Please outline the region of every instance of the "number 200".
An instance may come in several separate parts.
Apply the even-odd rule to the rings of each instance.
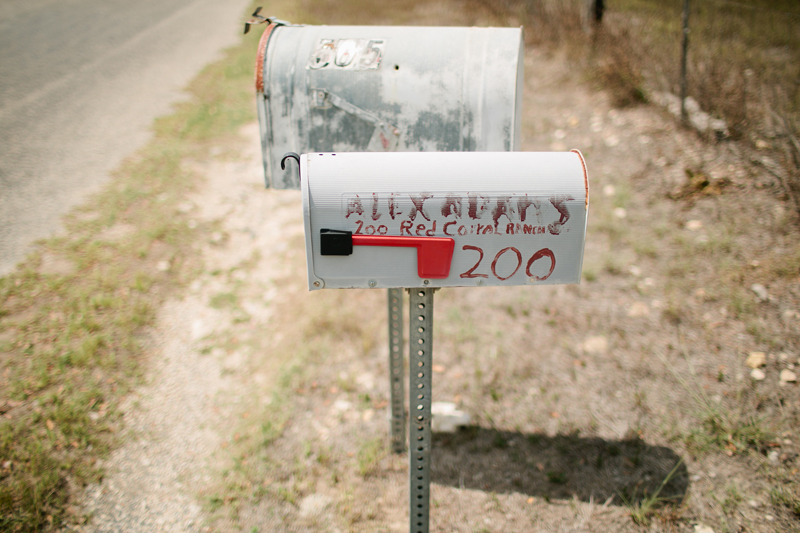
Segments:
[[[492,274],[498,279],[502,281],[510,278],[515,275],[522,265],[522,254],[516,247],[506,247],[498,252],[495,256],[492,262],[491,267]],[[542,248],[533,254],[527,262],[525,272],[529,278],[539,281],[543,281],[549,278],[554,270],[556,263],[554,254],[549,248]],[[498,261],[506,252],[513,252],[517,257],[518,264],[509,276],[502,277],[496,273],[496,266]],[[488,278],[488,275],[475,272],[480,265],[484,257],[484,251],[479,247],[468,245],[464,245],[461,250],[473,250],[479,252],[480,255],[477,262],[468,270],[460,274],[460,278]],[[545,257],[549,258],[551,262],[550,268],[546,275],[542,276],[536,276],[531,273],[531,268],[534,262]]]

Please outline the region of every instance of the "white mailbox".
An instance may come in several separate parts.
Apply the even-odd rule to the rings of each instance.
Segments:
[[[433,152],[411,153],[313,153],[300,156],[300,176],[303,199],[309,289],[354,288],[442,287],[574,283],[580,282],[588,208],[588,176],[583,158],[578,151],[566,152]]]
[[[299,189],[295,170],[281,170],[280,159],[287,151],[318,152],[510,151],[519,149],[523,74],[523,41],[521,28],[402,27],[380,26],[302,26],[274,21],[265,31],[260,43],[256,65],[257,102],[266,185],[279,189]]]

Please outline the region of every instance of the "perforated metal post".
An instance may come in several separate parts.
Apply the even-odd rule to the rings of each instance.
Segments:
[[[391,447],[393,452],[402,453],[405,449],[405,430],[403,352],[403,312],[402,305],[403,301],[402,288],[388,289],[388,327],[389,349],[389,370],[391,409],[390,432]]]
[[[431,439],[431,402],[432,382],[431,378],[433,329],[433,289],[409,289],[410,300],[409,307],[410,338],[409,357],[410,374],[409,387],[409,469],[410,488],[409,495],[410,515],[410,533],[429,533]]]

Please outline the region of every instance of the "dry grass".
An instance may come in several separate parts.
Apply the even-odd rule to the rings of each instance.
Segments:
[[[10,274],[0,280],[0,499],[0,529],[11,531],[57,530],[65,520],[81,520],[68,505],[70,494],[103,474],[97,463],[116,443],[121,424],[117,408],[121,396],[137,382],[147,332],[161,303],[195,277],[199,264],[195,241],[208,227],[191,227],[179,205],[199,178],[180,166],[183,159],[204,154],[211,142],[229,146],[239,125],[252,119],[251,80],[253,44],[249,42],[229,51],[221,61],[205,69],[191,84],[189,101],[178,105],[174,113],[156,122],[154,140],[117,170],[110,186],[65,220],[66,236],[45,240]]]
[[[722,0],[691,1],[687,94],[696,100],[703,110],[726,121],[731,138],[744,141],[756,153],[754,161],[768,168],[779,182],[784,194],[800,213],[800,83],[800,33],[796,31],[800,20],[800,11],[792,0],[750,0],[744,3]],[[655,91],[680,95],[680,55],[682,32],[682,0],[634,0],[609,3],[602,24],[594,25],[589,22],[584,1],[520,0],[485,0],[498,14],[515,16],[525,25],[528,42],[552,48],[568,49],[570,60],[583,66],[588,76],[609,91],[618,107],[646,101]],[[708,139],[713,139],[713,132],[707,132]]]
[[[679,169],[688,179],[676,189],[654,183],[666,173],[653,167],[598,179],[616,186],[615,195],[593,197],[584,286],[525,291],[493,289],[437,292],[436,397],[457,402],[474,417],[474,427],[452,439],[437,440],[438,492],[432,506],[458,524],[463,514],[502,522],[508,516],[523,517],[506,530],[523,530],[544,519],[574,519],[572,508],[595,510],[593,488],[616,504],[621,493],[631,501],[630,516],[645,522],[662,496],[679,501],[687,491],[689,473],[728,461],[720,474],[761,479],[762,452],[776,433],[796,427],[795,390],[748,386],[736,377],[741,351],[751,346],[790,350],[798,347],[798,330],[781,324],[777,305],[758,304],[747,287],[766,280],[785,308],[794,305],[791,286],[800,274],[791,217],[742,200],[738,185],[715,189],[696,160]],[[76,214],[69,239],[51,241],[1,285],[0,345],[3,349],[0,401],[7,417],[0,426],[0,525],[9,530],[55,529],[63,520],[70,490],[102,474],[93,464],[117,443],[119,396],[136,381],[146,330],[159,304],[193,278],[198,265],[192,245],[199,228],[189,228],[177,205],[194,178],[177,170],[182,157],[195,157],[211,143],[234,147],[219,138],[252,117],[251,73],[254,38],[202,75],[194,100],[157,125],[158,141],[125,167],[97,207]],[[242,407],[251,413],[232,440],[231,456],[216,485],[201,491],[220,523],[245,528],[268,522],[313,530],[329,524],[298,513],[303,498],[313,494],[336,494],[331,521],[343,530],[372,531],[405,519],[405,458],[387,455],[386,384],[370,387],[360,377],[386,378],[383,291],[304,291],[302,256],[286,257],[295,275],[274,281],[281,291],[270,323],[235,322],[229,335],[208,342],[231,349],[245,337],[262,359],[254,362],[276,374],[267,408]],[[589,77],[601,76],[619,105],[640,102],[650,88],[672,83],[673,65],[674,6],[641,1],[614,5],[594,55],[580,53],[592,42],[572,3],[494,3],[490,14],[476,2],[463,4],[458,24],[524,23],[529,42],[569,45],[568,58],[587,57]],[[445,5],[342,3],[326,2],[269,10],[281,18],[308,23],[442,23],[419,13],[449,14]],[[689,502],[658,511],[666,531],[703,516],[709,498],[698,490]],[[797,513],[796,483],[790,471],[775,474],[770,504],[788,516]],[[235,284],[212,297],[210,306],[238,314],[248,286]],[[758,491],[746,482],[720,500],[727,516],[751,512],[742,503]],[[600,518],[609,530],[631,531],[635,526],[613,507]],[[707,221],[704,241],[683,229],[681,221],[690,215]],[[606,338],[608,350],[589,351],[584,342],[591,336]],[[636,263],[657,281],[633,280],[630,269]],[[679,453],[687,455],[687,469],[671,477]],[[645,302],[648,315],[627,316],[632,304]],[[632,224],[613,217],[613,208],[627,208]],[[329,437],[309,421],[332,421]],[[759,236],[743,220],[764,220]],[[250,336],[235,336],[236,327],[249,330]],[[630,42],[646,43],[631,54]],[[604,148],[586,156],[602,159]],[[493,530],[481,522],[471,530]],[[550,506],[550,498],[571,503]],[[652,356],[664,352],[661,366]]]

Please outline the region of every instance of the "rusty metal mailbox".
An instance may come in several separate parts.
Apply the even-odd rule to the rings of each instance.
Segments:
[[[348,288],[440,287],[580,283],[588,206],[588,179],[584,161],[579,151],[565,152],[375,153],[311,153],[299,157],[306,241],[309,289]]]
[[[288,151],[310,152],[505,151],[519,150],[523,69],[522,28],[302,26],[273,22],[262,35],[256,66],[257,102],[266,186],[281,189],[299,189],[296,173],[280,168],[281,157]]]

